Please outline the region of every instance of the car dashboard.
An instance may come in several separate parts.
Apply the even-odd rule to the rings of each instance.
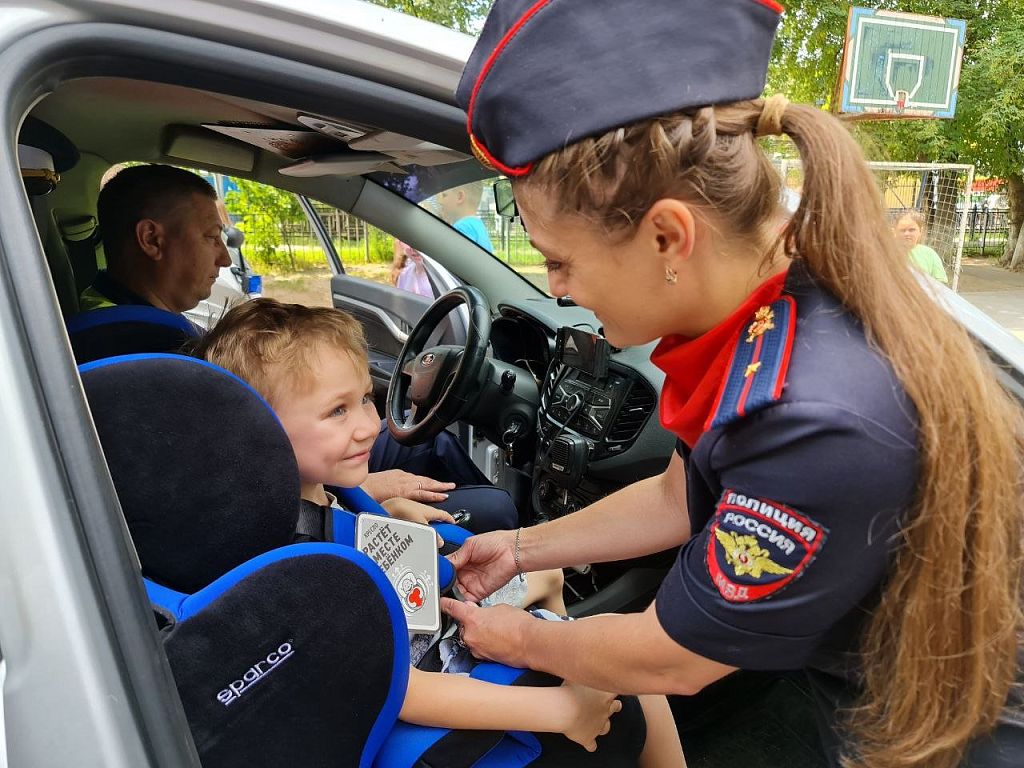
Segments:
[[[606,346],[607,362],[597,370],[590,370],[556,343],[559,327],[595,331],[592,314],[579,308],[559,308],[557,316],[550,311],[551,301],[500,303],[498,316],[492,325],[491,342],[495,358],[529,371],[537,381],[540,397],[532,445],[531,507],[536,523],[574,512],[632,482],[662,472],[672,454],[675,438],[661,427],[656,412],[663,375],[648,359],[653,345],[620,350]],[[577,340],[595,334],[576,333]]]

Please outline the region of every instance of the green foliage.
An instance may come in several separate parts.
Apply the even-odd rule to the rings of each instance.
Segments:
[[[976,164],[979,173],[1008,179],[1011,189],[1024,187],[1024,3],[1018,0],[863,0],[855,5],[966,20],[967,29],[956,116],[953,120],[894,120],[857,123],[853,129],[870,159],[925,162],[955,162]],[[786,12],[776,42],[768,83],[768,91],[784,93],[796,101],[831,107],[842,58],[850,2],[830,0],[786,0]],[[1024,219],[1024,212],[1011,195],[1011,219],[1018,228]]]
[[[371,0],[377,4],[463,32],[475,32],[491,4],[491,0]]]
[[[900,161],[956,162],[976,163],[980,171],[1005,176],[1021,173],[1020,142],[1008,138],[1024,136],[1022,69],[1024,65],[1024,16],[1020,11],[1020,0],[877,0],[856,5],[967,20],[967,34],[960,86],[957,117],[952,120],[882,121],[860,123],[854,129],[872,158]],[[849,8],[853,3],[830,0],[792,0],[786,3],[786,12],[776,42],[769,78],[769,91],[786,93],[792,100],[831,107],[842,58]]]
[[[263,184],[243,179],[235,179],[239,190],[227,193],[225,204],[229,211],[241,217],[238,226],[246,235],[244,253],[260,267],[273,269],[288,266],[293,270],[298,268],[296,249],[290,230],[305,222],[304,215],[295,196],[288,192]]]
[[[395,238],[387,233],[375,227],[368,227],[368,234],[370,241],[370,260],[376,263],[386,262],[389,263],[393,261],[394,257],[394,248]]]

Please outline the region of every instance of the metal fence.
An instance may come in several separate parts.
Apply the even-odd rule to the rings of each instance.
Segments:
[[[966,233],[964,247],[972,253],[983,257],[1000,254],[1008,239],[1010,226],[1008,208],[989,208],[983,205],[973,204],[967,213]]]

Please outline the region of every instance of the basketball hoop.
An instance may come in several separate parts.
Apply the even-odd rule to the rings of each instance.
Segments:
[[[894,97],[895,101],[895,114],[902,114],[905,110],[909,95],[908,91],[900,89],[895,91]]]

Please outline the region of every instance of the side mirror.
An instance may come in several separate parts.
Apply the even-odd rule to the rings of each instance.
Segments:
[[[503,178],[498,180],[493,184],[493,188],[496,211],[499,216],[510,220],[518,217],[518,212],[513,192],[511,181],[507,178]]]
[[[224,233],[225,235],[225,242],[227,247],[238,249],[244,244],[245,236],[241,230],[233,226],[225,227]]]

